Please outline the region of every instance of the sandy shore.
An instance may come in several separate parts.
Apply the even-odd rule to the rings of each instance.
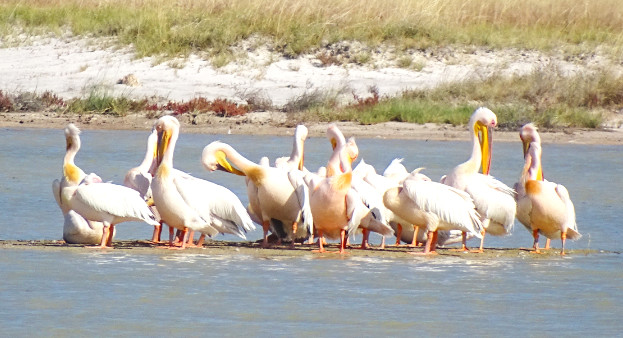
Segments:
[[[142,114],[134,114],[123,117],[97,114],[76,115],[52,113],[0,113],[0,128],[46,128],[61,129],[71,122],[76,123],[82,129],[105,129],[150,130],[156,118]],[[293,135],[295,124],[288,121],[288,114],[278,112],[259,112],[240,117],[223,118],[208,114],[194,117],[190,115],[180,116],[183,132],[191,133],[262,135]],[[467,128],[448,125],[427,124],[423,125],[408,123],[390,122],[368,125],[351,122],[336,122],[347,137],[353,136],[361,138],[437,140],[468,140]],[[544,143],[604,144],[617,145],[623,144],[623,129],[578,129],[569,128],[559,131],[551,131],[541,130],[541,136]],[[494,137],[496,141],[519,142],[518,131],[496,130]],[[306,123],[311,136],[325,136],[328,123]]]
[[[200,248],[188,248],[184,252],[191,254],[222,255],[244,255],[261,258],[275,258],[279,257],[290,258],[298,257],[321,258],[339,258],[337,244],[333,243],[327,246],[328,253],[320,253],[312,252],[317,246],[305,245],[298,245],[294,248],[290,248],[289,245],[275,245],[266,249],[260,248],[260,244],[256,242],[238,242],[209,240]],[[501,248],[486,248],[483,254],[457,252],[449,248],[439,248],[437,257],[458,257],[473,260],[483,260],[501,258],[522,258],[539,259],[559,257],[560,250],[555,248],[547,251],[543,250],[541,255],[530,253],[531,249],[521,248],[517,249]],[[22,250],[70,252],[74,253],[93,252],[93,249],[86,248],[82,245],[69,245],[60,240],[30,241],[0,240],[0,250]],[[412,259],[418,257],[423,259],[427,257],[412,254],[409,252],[421,252],[422,248],[408,248],[404,246],[396,247],[389,246],[384,249],[375,248],[366,250],[354,249],[348,249],[344,257],[370,257],[388,259]],[[105,249],[104,252],[124,252],[138,254],[169,255],[182,252],[177,250],[170,250],[159,248],[147,241],[115,241],[112,249]],[[566,250],[567,255],[572,256],[613,253],[600,250],[583,250]]]

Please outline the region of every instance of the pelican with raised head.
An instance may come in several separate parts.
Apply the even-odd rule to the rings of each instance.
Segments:
[[[167,224],[183,232],[181,250],[186,247],[186,236],[189,230],[197,231],[211,237],[219,233],[230,233],[246,240],[245,232],[254,230],[255,226],[240,200],[229,189],[208,181],[196,178],[173,168],[173,156],[176,143],[179,136],[179,121],[171,116],[163,116],[155,122],[154,128],[158,135],[155,172],[152,182],[152,193],[154,202],[163,221]],[[173,239],[170,235],[169,242],[172,249]]]
[[[481,107],[474,111],[469,122],[473,147],[471,157],[465,162],[457,166],[446,176],[442,177],[442,183],[466,192],[470,195],[481,218],[483,229],[480,246],[478,252],[483,252],[484,236],[487,233],[497,236],[509,235],[513,226],[516,212],[515,191],[500,181],[489,175],[491,159],[492,133],[493,128],[497,126],[497,117],[489,108]],[[465,240],[463,240],[462,250],[467,250]],[[482,173],[478,172],[482,167]]]

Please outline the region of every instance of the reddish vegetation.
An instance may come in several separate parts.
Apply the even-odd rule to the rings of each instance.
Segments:
[[[192,112],[200,113],[203,112],[215,112],[217,116],[223,117],[243,115],[250,111],[248,105],[239,105],[226,99],[217,99],[210,101],[202,97],[198,97],[186,102],[176,102],[170,101],[158,109],[156,104],[148,108],[156,108],[155,110],[168,110],[173,111],[173,115],[177,115]]]
[[[371,97],[363,98],[360,97],[353,92],[353,95],[355,102],[350,105],[352,107],[359,111],[361,111],[371,107],[374,106],[379,103],[379,99],[380,99],[378,91],[378,88],[374,87],[370,87],[370,92],[372,95]]]

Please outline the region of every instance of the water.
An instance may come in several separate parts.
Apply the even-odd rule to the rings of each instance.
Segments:
[[[280,258],[167,252],[139,254],[124,250],[106,252],[47,250],[3,250],[0,254],[0,323],[3,335],[32,336],[138,335],[149,336],[173,335],[280,336],[442,335],[529,336],[613,336],[621,333],[623,262],[621,255],[619,216],[623,183],[618,172],[623,165],[622,146],[544,144],[545,178],[566,185],[574,202],[582,240],[569,242],[569,249],[594,249],[604,253],[540,259],[527,254],[516,258],[478,259],[447,257],[391,259],[364,257],[327,258],[322,256]],[[62,218],[51,194],[51,180],[60,177],[65,142],[61,130],[4,130],[0,130],[0,204],[4,210],[0,223],[0,239],[27,240],[62,238]],[[265,155],[272,159],[290,154],[292,137],[181,134],[174,160],[175,167],[228,187],[247,204],[243,178],[225,173],[206,173],[198,160],[203,146],[216,139],[229,143],[255,162]],[[435,180],[466,158],[471,148],[468,142],[447,142],[359,139],[360,156],[381,171],[394,157],[403,157],[406,168],[426,167],[425,173]],[[97,172],[102,178],[119,184],[128,169],[139,164],[144,154],[147,131],[86,131],[82,135],[83,146],[75,161],[87,172]],[[491,173],[510,186],[516,181],[522,166],[521,144],[495,142]],[[312,170],[326,163],[331,149],[325,138],[310,138],[306,144],[306,166]],[[531,235],[518,223],[510,237],[487,237],[485,247],[530,247]],[[118,226],[117,239],[145,239],[151,237],[151,227],[141,223],[125,223]],[[260,239],[261,230],[249,234],[249,239]]]

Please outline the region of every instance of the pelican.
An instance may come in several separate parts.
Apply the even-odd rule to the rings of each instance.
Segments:
[[[54,180],[52,186],[53,195],[64,217],[63,234],[63,239],[66,243],[73,244],[88,244],[95,245],[100,243],[104,225],[100,222],[87,220],[74,211],[70,210],[69,206],[62,203],[61,196],[61,189],[68,186],[74,186],[83,183],[87,175],[78,167],[74,164],[75,157],[80,148],[81,143],[79,135],[81,130],[71,123],[64,130],[66,141],[66,153],[64,157],[63,170],[63,176],[61,180]]]
[[[442,177],[441,182],[457,189],[467,192],[473,200],[477,211],[480,215],[483,226],[483,232],[478,252],[483,252],[484,238],[485,232],[498,236],[504,236],[510,234],[514,222],[516,210],[515,191],[503,183],[489,176],[491,156],[492,129],[497,126],[497,117],[492,111],[484,107],[480,107],[473,112],[469,123],[472,133],[472,141],[473,147],[471,157],[465,162],[457,166],[446,176]],[[461,250],[466,250],[465,240]],[[482,165],[482,175],[478,172]]]
[[[253,222],[239,199],[228,189],[214,183],[197,178],[173,168],[173,156],[179,133],[180,124],[178,120],[171,116],[163,116],[155,122],[154,127],[158,135],[156,154],[155,174],[152,180],[152,193],[154,202],[163,221],[168,225],[182,231],[182,244],[180,249],[186,249],[186,236],[189,230],[200,232],[211,237],[219,233],[230,233],[246,240],[244,233],[255,229]],[[169,247],[173,248],[171,235],[169,241]]]
[[[340,238],[340,254],[344,253],[346,242],[345,233],[352,234],[360,225],[363,205],[361,198],[355,190],[351,189],[352,175],[351,161],[344,145],[336,148],[327,166],[327,178],[314,177],[310,182],[310,204],[315,226],[319,237],[319,252],[325,252],[322,239],[325,235],[332,239]],[[329,175],[330,170],[333,174]]]
[[[404,181],[401,187],[388,189],[384,195],[384,203],[386,207],[411,224],[423,226],[427,229],[427,238],[423,254],[430,254],[435,253],[438,240],[438,230],[458,230],[472,234],[477,237],[481,237],[482,224],[476,211],[472,200],[467,193],[443,184],[431,181],[428,177],[418,172],[422,169],[415,169]]]
[[[107,248],[111,247],[115,225],[122,222],[131,221],[142,221],[155,226],[159,222],[155,221],[155,217],[137,191],[123,186],[110,183],[102,183],[100,178],[92,180],[87,176],[86,183],[75,186],[68,186],[61,189],[61,202],[86,219],[103,222],[103,230],[100,245],[95,248]]]
[[[538,242],[540,232],[549,238],[560,237],[562,242],[561,255],[565,255],[565,243],[567,238],[574,240],[579,239],[582,235],[578,232],[574,207],[566,188],[562,185],[543,180],[541,161],[542,150],[538,133],[535,125],[529,124],[522,128],[520,136],[523,144],[525,164],[519,185],[521,189],[517,204],[518,212],[518,217],[524,225],[529,225],[532,231],[534,239],[533,247],[536,253],[540,253]]]
[[[145,156],[142,162],[136,167],[129,170],[126,174],[124,180],[124,186],[131,188],[139,192],[140,196],[149,203],[153,202],[151,187],[152,175],[150,171],[154,162],[156,145],[157,145],[157,133],[154,128],[148,138],[147,143],[147,148]],[[162,223],[160,223],[156,227],[155,225],[152,237],[152,242],[156,243],[160,242],[160,238]],[[150,209],[158,221],[160,222],[160,217],[155,206],[151,205]]]
[[[263,247],[268,247],[268,231],[272,224],[274,229],[283,229],[284,234],[279,234],[279,237],[292,237],[292,247],[297,238],[303,237],[308,238],[313,232],[313,221],[309,206],[309,194],[308,189],[303,180],[303,174],[299,171],[289,171],[279,168],[260,165],[249,160],[236,151],[231,145],[216,141],[209,144],[203,149],[201,161],[206,169],[210,171],[221,170],[246,177],[252,183],[251,188],[247,184],[247,189],[252,206],[257,209],[262,222],[263,232]]]

